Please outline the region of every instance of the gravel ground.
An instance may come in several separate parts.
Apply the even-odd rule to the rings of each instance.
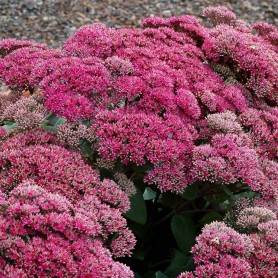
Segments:
[[[59,47],[63,41],[73,33],[78,27],[95,22],[102,22],[110,26],[119,27],[127,26],[130,27],[135,27],[140,25],[140,21],[145,17],[154,16],[170,17],[170,16],[186,14],[197,16],[201,20],[203,20],[200,16],[202,9],[207,6],[225,5],[235,12],[242,19],[244,19],[251,23],[263,20],[274,25],[278,25],[278,0],[268,0],[264,1],[258,0],[232,0],[228,1],[222,0],[137,0],[63,0],[59,1],[51,0],[0,0],[0,39],[10,37],[21,39],[27,39],[45,43],[52,47]]]
[[[59,48],[64,41],[82,25],[97,22],[102,22],[109,26],[113,26],[117,28],[124,27],[139,27],[142,19],[152,16],[170,17],[185,14],[194,15],[202,21],[204,20],[200,15],[203,8],[209,6],[225,5],[229,8],[242,19],[246,20],[250,23],[261,21],[265,21],[271,24],[278,25],[278,0],[232,0],[228,1],[222,0],[123,0],[41,0],[0,0],[0,39],[9,37],[20,39],[27,39],[43,43],[55,48]],[[0,83],[0,92],[7,90]]]

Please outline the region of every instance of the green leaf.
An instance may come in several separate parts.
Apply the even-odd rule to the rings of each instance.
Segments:
[[[198,196],[198,186],[195,184],[193,184],[186,187],[186,188],[180,196],[184,199],[189,200],[193,200],[197,198]]]
[[[135,164],[132,167],[132,169],[137,173],[145,173],[152,169],[154,167],[149,163],[144,163],[146,164],[142,165],[139,166]]]
[[[143,261],[148,253],[150,251],[146,249],[134,249],[132,253],[132,258]]]
[[[193,257],[191,256],[187,256],[175,249],[171,249],[171,258],[172,256],[171,264],[168,266],[164,272],[169,278],[175,278],[182,272],[187,271],[194,270],[194,264]]]
[[[221,214],[217,212],[209,212],[205,214],[199,221],[200,224],[203,225],[208,224],[214,221],[218,220],[222,218]]]
[[[44,120],[42,123],[41,122],[39,126],[41,127],[44,127],[48,125],[50,122],[48,120]]]
[[[46,117],[46,119],[50,121],[57,117],[54,113],[49,113]]]
[[[150,270],[145,273],[144,274],[143,278],[154,278],[155,276],[155,272]]]
[[[52,115],[48,118],[46,119],[48,120],[50,124],[54,126],[57,121],[58,121],[59,117],[60,116],[57,116],[53,114],[54,115]]]
[[[229,189],[227,185],[222,185],[222,187],[226,194],[233,198],[234,196],[233,192]]]
[[[156,197],[157,193],[151,189],[152,188],[147,187],[144,192],[143,195],[144,200],[154,200]]]
[[[211,189],[211,195],[205,197],[205,200],[209,202],[209,203],[216,204],[222,203],[227,200],[230,196],[225,192],[221,192],[223,191],[222,186],[217,186]]]
[[[149,227],[148,222],[145,223],[145,225],[143,225],[136,223],[132,221],[128,221],[128,226],[136,236],[136,237],[142,239],[140,240],[144,240],[146,237],[150,236]]]
[[[222,208],[227,212],[231,212],[233,210],[234,204],[235,203],[233,199],[232,201],[230,198],[229,202],[225,202],[222,204]]]
[[[52,126],[45,126],[44,129],[48,131],[56,131],[56,127]]]
[[[11,121],[4,121],[4,124],[8,126],[13,125],[15,123]]]
[[[131,196],[130,199],[131,204],[131,208],[128,212],[124,214],[127,218],[139,224],[144,225],[146,222],[147,218],[147,214],[146,207],[142,192],[137,187],[137,192],[136,194]]]
[[[250,190],[250,191],[243,192],[235,195],[235,200],[238,200],[242,198],[247,198],[251,199],[259,195],[257,194],[259,193],[254,192]]]
[[[66,122],[67,122],[67,120],[63,118],[57,118],[59,119],[55,122],[54,126],[56,127]]]
[[[92,144],[88,142],[84,142],[80,147],[80,149],[84,154],[85,157],[91,159],[92,159],[94,154],[94,150],[92,148]]]
[[[180,250],[184,253],[186,253],[190,251],[195,241],[196,229],[194,224],[192,220],[189,216],[183,215],[177,215],[177,214],[172,217],[171,222],[171,229],[178,246]]]
[[[4,125],[3,128],[7,131],[14,129],[18,127],[18,124],[16,123],[14,123],[10,125]]]
[[[159,271],[158,270],[155,274],[155,278],[168,278],[168,276],[166,276],[163,272]]]

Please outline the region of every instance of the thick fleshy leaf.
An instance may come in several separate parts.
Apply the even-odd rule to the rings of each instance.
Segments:
[[[166,276],[163,272],[159,271],[158,270],[155,274],[155,278],[168,278],[168,276]]]
[[[171,249],[171,256],[172,258],[171,263],[164,272],[169,278],[176,278],[181,272],[193,270],[194,268],[194,264],[193,257],[191,256],[187,256],[182,253],[176,249]]]
[[[125,217],[139,224],[144,225],[147,219],[147,214],[146,207],[142,192],[137,187],[137,192],[136,194],[131,196],[130,198],[131,204],[131,208],[126,214],[125,212]]]
[[[145,200],[154,200],[156,197],[157,193],[150,188],[148,187],[147,186],[143,194],[144,201]]]
[[[198,194],[198,186],[195,184],[191,184],[193,185],[190,185],[185,189],[181,195],[181,197],[187,200],[193,200],[197,198]]]
[[[177,215],[177,214],[172,217],[171,222],[171,229],[178,246],[180,250],[184,253],[185,253],[189,252],[195,241],[196,229],[192,219],[188,216],[184,215]]]

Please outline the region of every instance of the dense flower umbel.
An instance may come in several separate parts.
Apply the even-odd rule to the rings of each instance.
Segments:
[[[203,228],[202,234],[196,238],[196,244],[191,251],[195,254],[194,261],[199,264],[201,263],[216,262],[221,261],[223,253],[233,255],[237,257],[248,257],[252,251],[253,247],[251,242],[248,236],[240,234],[233,229],[229,227],[225,224],[220,222],[213,222]]]
[[[28,47],[36,48],[44,50],[46,50],[48,46],[37,43],[28,41],[12,39],[4,39],[0,41],[0,58],[4,58],[5,56],[18,49]]]
[[[99,152],[108,160],[116,160],[119,156],[125,165],[131,161],[138,165],[142,165],[149,161],[154,165],[154,168],[145,179],[151,183],[157,183],[160,189],[165,190],[177,190],[183,187],[178,183],[187,183],[186,178],[183,173],[185,169],[188,157],[193,147],[193,141],[194,135],[191,130],[187,130],[181,121],[180,123],[178,118],[173,116],[163,120],[155,114],[148,116],[142,113],[128,113],[123,110],[107,111],[98,114],[95,122],[93,126],[100,140]],[[171,167],[177,165],[177,161],[183,161],[184,163],[181,167],[182,174],[177,179],[176,172],[172,172]],[[159,173],[163,173],[164,176],[159,177]],[[174,182],[175,178],[177,181],[176,185]],[[168,176],[165,174],[169,171]]]
[[[212,137],[211,144],[196,146],[193,152],[193,166],[190,170],[193,180],[209,180],[213,182],[219,180],[225,182],[226,184],[231,183],[242,182],[250,186],[252,190],[259,191],[267,197],[278,197],[278,190],[276,185],[278,181],[278,176],[277,172],[278,166],[277,162],[267,160],[261,160],[255,149],[250,144],[249,138],[241,137],[235,134],[230,134],[224,135],[218,134]]]
[[[188,272],[181,274],[178,278],[195,277],[251,277],[261,278],[265,277],[269,278],[277,276],[278,262],[278,252],[277,248],[278,240],[278,222],[276,217],[277,211],[272,211],[263,207],[250,207],[252,202],[244,202],[238,205],[246,208],[241,211],[239,215],[234,214],[234,228],[228,227],[224,222],[214,222],[204,227],[201,234],[196,239],[196,243],[192,250],[197,267],[194,273]],[[235,229],[241,229],[244,227],[247,234],[239,233]],[[262,203],[266,200],[258,199],[253,203]],[[275,201],[276,207],[277,210],[277,201]]]
[[[222,63],[230,63],[240,71],[244,82],[247,82],[247,87],[251,89],[256,95],[278,103],[277,88],[278,90],[278,65],[277,48],[260,36],[252,33],[252,29],[247,26],[242,30],[241,25],[237,24],[238,22],[233,14],[224,8],[209,8],[205,10],[205,14],[214,22],[219,25],[212,30],[208,39],[206,39],[203,48],[206,53],[208,59]],[[259,26],[254,27],[261,33]],[[271,28],[276,31],[274,26]]]
[[[19,127],[25,129],[35,128],[39,126],[39,124],[41,124],[45,118],[47,114],[47,110],[46,109],[43,105],[38,103],[33,97],[28,97],[30,98],[25,98],[21,99],[14,103],[6,107],[6,108],[0,115],[0,121],[2,122],[6,120],[12,121],[18,124]]]
[[[99,59],[91,58],[63,57],[61,58],[55,58],[42,62],[35,66],[31,77],[33,84],[37,84],[40,79],[39,88],[44,92],[42,97],[46,100],[44,105],[51,111],[68,119],[75,120],[82,118],[87,119],[92,118],[95,107],[99,105],[99,99],[103,98],[102,102],[105,102],[105,94],[108,88],[110,73],[105,68]]]
[[[30,46],[32,47],[25,47],[19,48],[13,51],[2,59],[0,61],[0,76],[7,86],[9,86],[15,90],[21,91],[31,89],[32,87],[30,83],[30,78],[31,72],[36,64],[41,60],[47,60],[51,58],[56,56],[60,57],[60,52],[56,50],[47,50],[43,47],[39,48]]]
[[[32,130],[25,131],[18,133],[16,133],[11,137],[7,140],[1,141],[0,148],[0,152],[2,152],[8,150],[22,150],[27,146],[45,145],[54,144],[59,145],[60,143],[57,139],[55,135],[45,131],[41,129],[34,129]]]
[[[105,247],[101,239],[103,233],[99,218],[97,211],[102,210],[99,200],[92,196],[88,196],[89,200],[84,199],[79,206],[74,205],[65,197],[61,195],[52,193],[30,181],[27,180],[20,184],[8,194],[1,193],[0,200],[1,209],[0,216],[0,220],[1,224],[0,233],[1,242],[0,247],[1,252],[0,267],[2,275],[6,277],[12,277],[16,273],[22,273],[18,277],[97,277],[101,278],[106,277],[133,277],[132,273],[127,266],[114,261],[111,254]]]
[[[59,126],[57,130],[57,135],[58,139],[66,145],[68,145],[76,147],[80,144],[80,140],[82,139],[86,139],[90,142],[95,141],[96,137],[96,136],[92,130],[85,125],[78,122],[79,123],[71,122],[67,122],[60,125]]]
[[[0,139],[1,141],[2,137],[4,137],[7,133],[6,129],[2,127],[0,127]]]

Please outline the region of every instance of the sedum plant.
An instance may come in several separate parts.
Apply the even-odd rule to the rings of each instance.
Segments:
[[[265,23],[251,25],[239,19],[225,7],[207,7],[204,12],[212,27],[205,27],[190,15],[165,19],[156,17],[144,19],[141,29],[117,29],[98,24],[84,25],[57,50],[34,42],[5,39],[0,41],[0,80],[11,89],[8,93],[0,95],[0,173],[2,238],[0,248],[0,268],[4,276],[14,272],[19,277],[211,277],[238,277],[239,273],[245,277],[273,277],[277,264],[275,238],[277,232],[278,166],[278,55],[276,27]],[[236,206],[246,197],[241,210]],[[37,249],[48,256],[37,255]]]

